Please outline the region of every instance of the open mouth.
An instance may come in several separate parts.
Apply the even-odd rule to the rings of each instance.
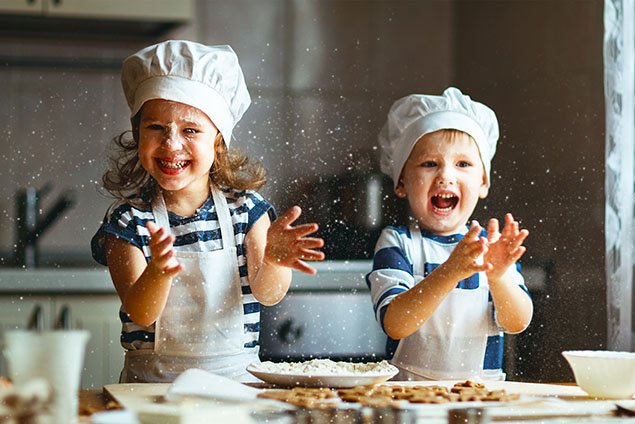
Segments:
[[[444,193],[445,194],[440,194],[432,196],[431,202],[436,211],[441,212],[448,212],[455,208],[459,200],[457,196],[452,194],[448,194]]]
[[[190,164],[191,161],[187,160],[183,160],[175,161],[157,158],[156,161],[161,168],[169,172],[179,172]]]

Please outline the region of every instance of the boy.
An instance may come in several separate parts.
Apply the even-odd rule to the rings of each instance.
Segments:
[[[397,380],[442,380],[475,378],[502,381],[502,332],[519,333],[529,325],[534,308],[516,264],[526,250],[522,243],[528,235],[528,230],[521,230],[511,214],[507,214],[502,234],[497,219],[491,219],[486,233],[475,220],[466,225],[479,199],[487,196],[490,183],[490,162],[495,152],[499,132],[496,117],[492,110],[462,94],[458,89],[450,87],[440,96],[413,94],[396,101],[390,109],[387,122],[378,137],[382,151],[381,170],[392,177],[396,196],[408,199],[414,222],[410,226],[388,227],[383,230],[375,249],[373,269],[367,276],[377,320],[389,337],[386,353],[400,370]]]

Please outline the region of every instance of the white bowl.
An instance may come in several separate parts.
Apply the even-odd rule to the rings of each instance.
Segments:
[[[577,385],[579,386],[592,397],[618,399],[632,398],[635,393],[635,353],[631,352],[579,350],[581,351],[565,351],[561,353],[568,362],[574,374]]]

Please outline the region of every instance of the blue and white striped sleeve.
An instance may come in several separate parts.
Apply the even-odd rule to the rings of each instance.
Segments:
[[[409,235],[406,229],[387,227],[382,232],[376,245],[373,263],[373,269],[366,277],[366,281],[371,291],[371,298],[376,318],[382,329],[384,329],[383,319],[388,306],[395,297],[413,287],[415,283],[411,261],[406,253],[405,240]]]
[[[129,204],[123,201],[119,201],[111,205],[100,227],[91,240],[91,246],[93,258],[99,263],[103,265],[107,265],[105,248],[106,235],[111,234],[132,244],[142,250],[148,260],[150,253],[147,246],[149,242],[149,233],[145,226],[147,222],[154,219],[151,211],[144,211],[134,208]]]

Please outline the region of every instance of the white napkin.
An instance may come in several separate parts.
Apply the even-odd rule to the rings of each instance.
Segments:
[[[186,396],[195,396],[213,399],[217,400],[243,402],[244,401],[253,401],[257,399],[257,395],[261,390],[253,388],[236,381],[199,369],[188,369],[177,377],[168,390],[166,397],[169,400],[174,400]]]
[[[127,410],[112,410],[110,411],[104,411],[95,413],[90,416],[90,424],[140,424],[134,412]]]

